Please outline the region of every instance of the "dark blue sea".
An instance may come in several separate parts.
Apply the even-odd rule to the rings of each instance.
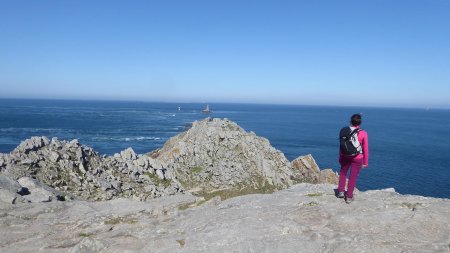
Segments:
[[[265,137],[291,161],[300,155],[312,154],[316,160],[321,169],[330,168],[338,172],[338,133],[341,127],[346,126],[352,113],[363,113],[363,127],[369,134],[370,161],[368,169],[362,170],[356,186],[361,190],[377,189],[392,187],[401,193],[446,198],[450,198],[450,110],[426,109],[408,109],[352,107],[236,104],[209,104],[212,110],[211,117],[228,118],[236,122],[247,131],[254,131],[257,135]],[[101,153],[111,155],[131,146],[138,153],[145,153],[161,147],[169,138],[185,130],[186,124],[206,117],[201,111],[206,104],[190,103],[160,103],[138,102],[98,101],[0,99],[0,152],[7,154],[23,140],[35,136],[45,136],[68,140],[77,138],[82,144],[90,146]]]

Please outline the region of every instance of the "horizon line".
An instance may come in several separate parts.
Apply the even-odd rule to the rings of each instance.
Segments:
[[[6,97],[0,96],[0,99],[7,100],[36,100],[71,101],[101,102],[125,102],[152,103],[195,104],[224,104],[263,105],[286,106],[298,106],[321,107],[351,107],[374,108],[397,109],[404,109],[443,110],[450,110],[450,106],[424,106],[392,105],[353,105],[331,104],[314,104],[288,103],[266,102],[241,102],[219,101],[181,101],[150,99],[141,99],[119,98],[56,98],[38,97],[40,98],[32,97]]]

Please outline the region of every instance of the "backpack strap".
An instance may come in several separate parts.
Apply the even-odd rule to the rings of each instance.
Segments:
[[[349,137],[351,137],[355,134],[363,130],[361,129],[357,128],[355,129],[350,133]]]

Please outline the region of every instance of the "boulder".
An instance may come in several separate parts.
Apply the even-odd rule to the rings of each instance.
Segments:
[[[337,173],[330,169],[325,169],[320,171],[319,183],[324,184],[330,184],[337,185],[339,181],[339,176]]]
[[[305,156],[301,156],[292,161],[292,168],[296,173],[296,177],[300,180],[304,182],[314,183],[318,183],[319,181],[320,174],[320,170],[312,155],[307,155]]]
[[[30,194],[24,196],[25,199],[33,203],[38,202],[49,202],[55,200],[65,200],[65,195],[58,191],[42,183],[35,179],[28,177],[23,177],[18,180],[18,184],[19,183],[21,187],[27,188]]]
[[[22,187],[18,182],[6,176],[0,175],[0,188],[8,191],[14,193],[20,192],[20,191]]]

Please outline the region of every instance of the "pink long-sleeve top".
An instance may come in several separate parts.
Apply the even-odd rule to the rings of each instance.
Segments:
[[[366,131],[362,130],[359,132],[358,133],[358,140],[362,147],[363,152],[362,154],[358,154],[355,158],[358,159],[363,159],[363,165],[368,166],[369,155],[368,140],[368,135]],[[343,158],[345,157],[340,150],[339,157],[339,162],[341,163]],[[357,125],[356,128],[361,128],[358,126]],[[355,126],[351,126],[354,128]]]

